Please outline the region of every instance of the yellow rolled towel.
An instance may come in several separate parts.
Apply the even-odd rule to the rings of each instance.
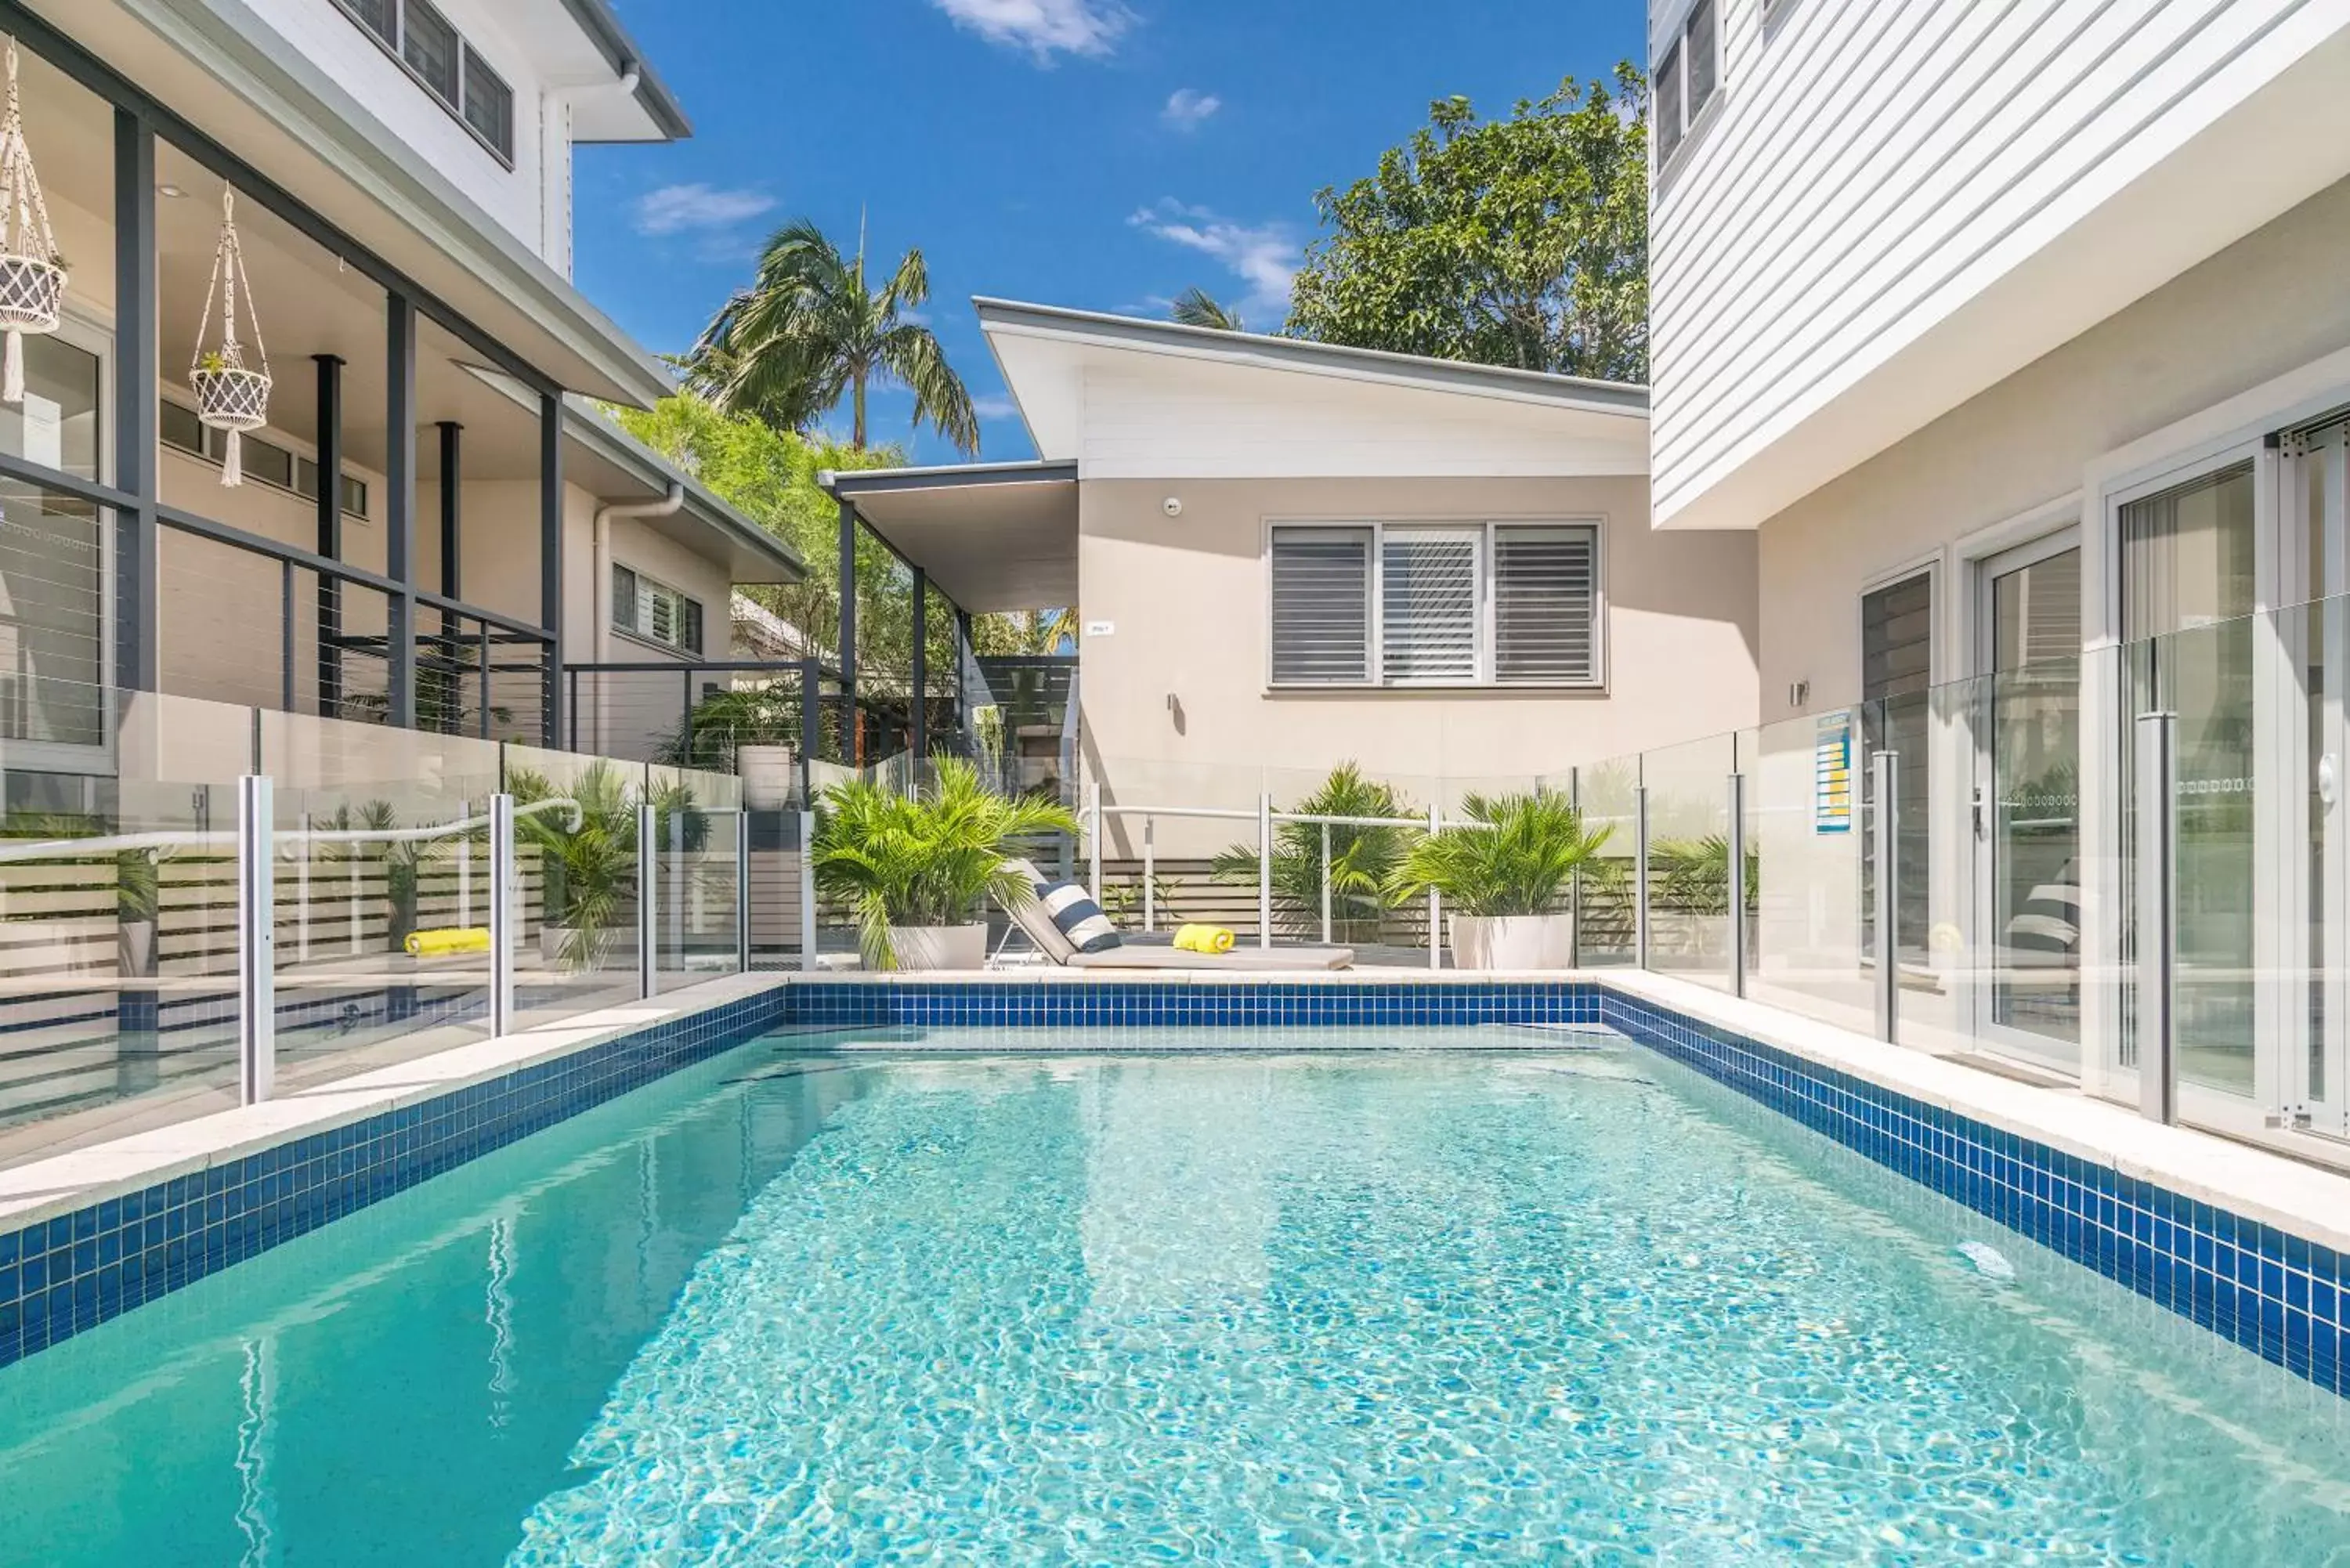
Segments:
[[[431,958],[469,953],[486,953],[490,948],[490,934],[486,928],[446,928],[420,930],[410,934],[405,940],[405,950],[411,956]]]
[[[1235,934],[1229,929],[1203,924],[1185,924],[1179,929],[1173,940],[1173,946],[1180,950],[1209,954],[1228,953],[1235,945]]]

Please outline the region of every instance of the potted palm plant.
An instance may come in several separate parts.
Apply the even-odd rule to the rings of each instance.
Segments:
[[[1578,868],[1603,865],[1596,858],[1610,830],[1590,830],[1568,798],[1546,790],[1492,797],[1473,794],[1463,796],[1462,821],[1422,838],[1407,852],[1388,883],[1389,895],[1399,903],[1435,890],[1451,914],[1451,947],[1456,967],[1476,970],[1534,970],[1569,967],[1574,956],[1574,913],[1562,908]]]
[[[984,965],[986,944],[982,903],[989,896],[1008,903],[1033,896],[1025,879],[1004,862],[1021,838],[1081,831],[1074,815],[1057,804],[991,791],[969,762],[949,758],[937,763],[932,784],[904,794],[862,779],[833,785],[820,797],[811,856],[818,891],[848,903],[858,920],[860,950],[869,968],[913,970],[977,970]]]

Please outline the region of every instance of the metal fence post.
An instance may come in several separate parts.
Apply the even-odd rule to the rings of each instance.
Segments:
[[[1142,896],[1143,930],[1147,935],[1155,932],[1156,911],[1155,874],[1155,819],[1148,815],[1143,817]]]
[[[1733,771],[1728,780],[1729,828],[1727,837],[1727,864],[1728,933],[1730,944],[1730,983],[1732,996],[1743,998],[1747,992],[1748,910],[1746,906],[1744,868],[1747,852],[1745,813],[1745,774]]]
[[[1102,837],[1104,822],[1100,786],[1098,780],[1088,780],[1087,786],[1086,823],[1088,846],[1088,889],[1097,906],[1102,899]]]
[[[1897,1041],[1898,1007],[1898,754],[1889,749],[1874,752],[1871,761],[1875,815],[1871,825],[1876,872],[1873,904],[1876,936],[1875,1014],[1877,1036],[1889,1044]]]
[[[658,876],[657,813],[650,802],[641,802],[637,813],[637,914],[639,998],[650,1000],[657,994],[658,960]]]
[[[1650,967],[1651,929],[1649,860],[1649,805],[1648,786],[1644,784],[1635,787],[1635,947],[1636,967],[1645,971]]]
[[[239,787],[237,888],[240,1103],[255,1105],[273,1097],[275,1075],[275,948],[273,793],[271,777],[264,774],[242,775]]]
[[[803,971],[813,972],[817,969],[817,900],[815,873],[813,842],[816,819],[813,811],[803,811],[798,815],[798,828],[800,867],[798,880],[800,923],[802,948],[800,966]]]
[[[489,926],[491,958],[491,1033],[494,1038],[513,1033],[515,1004],[515,950],[521,929],[513,795],[500,792],[490,796],[489,854]]]
[[[752,969],[750,814],[746,808],[735,811],[735,896],[736,972],[747,972]]]
[[[1331,869],[1331,839],[1330,824],[1326,821],[1320,825],[1320,906],[1321,942],[1326,947],[1334,944],[1334,935]]]
[[[2175,1002],[2177,872],[2177,794],[2176,713],[2158,711],[2141,715],[2137,722],[2136,813],[2137,824],[2136,1044],[2142,1115],[2168,1126],[2178,1119]]]
[[[1431,885],[1429,894],[1429,948],[1428,967],[1431,970],[1440,970],[1442,966],[1443,940],[1441,895]],[[1432,837],[1440,833],[1442,826],[1440,805],[1431,802],[1429,813],[1429,834]]]
[[[1270,950],[1273,945],[1273,920],[1272,803],[1269,792],[1261,792],[1258,815],[1258,832],[1260,950]]]
[[[1578,861],[1570,877],[1569,891],[1570,903],[1569,968],[1578,970],[1582,969],[1583,864]],[[1570,768],[1568,793],[1570,808],[1575,812],[1578,826],[1583,826],[1580,789],[1580,767]]]

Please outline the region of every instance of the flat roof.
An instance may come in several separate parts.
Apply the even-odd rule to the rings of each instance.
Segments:
[[[1076,602],[1077,587],[1077,464],[1073,462],[1034,462],[825,472],[816,476],[821,488],[853,505],[861,522],[904,559],[920,566],[935,587],[965,612],[984,613],[1062,607]]]

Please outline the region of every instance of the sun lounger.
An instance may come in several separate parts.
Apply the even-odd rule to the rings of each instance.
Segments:
[[[1170,939],[1123,939],[1120,947],[1092,953],[1077,952],[1059,931],[1041,901],[1033,898],[1004,906],[1008,916],[1046,959],[1057,966],[1076,969],[1260,972],[1346,969],[1352,966],[1355,955],[1351,949],[1316,946],[1241,947],[1219,955],[1174,949]],[[1009,863],[1040,887],[1045,880],[1029,862],[1016,860]]]

